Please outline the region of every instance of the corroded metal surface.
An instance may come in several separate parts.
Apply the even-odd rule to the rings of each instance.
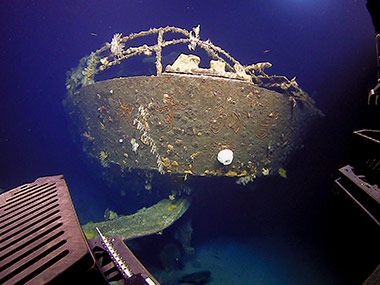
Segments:
[[[77,130],[81,137],[85,151],[91,156],[99,159],[105,168],[113,164],[119,166],[123,171],[133,169],[158,169],[161,173],[206,175],[247,176],[255,177],[263,174],[262,169],[268,169],[270,174],[275,173],[283,164],[288,156],[297,146],[304,128],[313,116],[314,110],[300,101],[296,104],[286,95],[260,87],[249,82],[230,80],[213,77],[190,76],[165,74],[161,76],[149,76],[119,78],[97,82],[81,88],[79,95],[66,97],[65,105]],[[216,159],[217,153],[226,147],[234,152],[234,162],[228,166],[221,165]]]

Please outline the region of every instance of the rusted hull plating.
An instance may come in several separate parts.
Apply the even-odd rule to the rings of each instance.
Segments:
[[[164,74],[160,76],[146,76],[119,78],[97,82],[81,88],[78,95],[68,97],[65,101],[65,105],[83,145],[84,150],[92,157],[98,158],[104,167],[117,166],[123,171],[133,169],[155,169],[162,173],[202,175],[246,176],[255,177],[263,175],[263,169],[269,170],[269,174],[276,173],[283,165],[291,152],[299,146],[301,137],[306,125],[314,115],[311,109],[300,101],[296,104],[287,95],[260,87],[252,83],[248,82],[211,77]],[[231,149],[235,156],[231,165],[224,166],[218,162],[216,158],[219,151],[226,148]]]

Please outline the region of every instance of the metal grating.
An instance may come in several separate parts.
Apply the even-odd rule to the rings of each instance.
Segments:
[[[94,262],[86,240],[82,232],[63,176],[39,178],[33,183],[26,184],[6,192],[0,195],[0,284],[43,284],[51,282],[64,273],[72,271],[75,265],[85,266],[87,270],[93,266]]]

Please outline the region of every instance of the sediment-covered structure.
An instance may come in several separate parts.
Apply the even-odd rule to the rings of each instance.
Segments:
[[[165,27],[134,33],[124,37],[117,33],[109,43],[81,60],[79,66],[69,71],[66,85],[68,94],[64,102],[67,111],[88,155],[98,159],[104,167],[116,166],[122,171],[129,171],[133,169],[156,170],[161,174],[209,176],[237,176],[243,184],[259,176],[276,174],[283,166],[290,153],[299,146],[302,134],[312,118],[322,115],[313,101],[298,85],[295,79],[290,80],[284,76],[270,76],[264,71],[272,65],[268,62],[244,66],[225,51],[208,40],[200,40],[200,25],[189,31],[174,27]],[[156,75],[147,76],[133,76],[96,80],[99,74],[107,71],[135,55],[155,56]],[[164,67],[162,63],[163,49],[178,44],[187,45],[189,53],[181,53],[175,61]],[[157,41],[151,45],[143,44],[137,47],[131,46],[134,39],[157,34]],[[233,151],[233,160],[226,165],[217,160],[219,152],[226,149]],[[208,67],[200,67],[201,57],[196,55],[196,48],[204,50],[211,59]],[[173,33],[180,36],[173,39]]]

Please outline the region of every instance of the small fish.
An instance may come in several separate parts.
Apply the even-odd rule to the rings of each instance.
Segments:
[[[269,49],[268,49],[264,50],[264,52],[265,54],[270,52],[272,50]]]
[[[92,32],[89,34],[92,36],[97,36],[97,34]]]

